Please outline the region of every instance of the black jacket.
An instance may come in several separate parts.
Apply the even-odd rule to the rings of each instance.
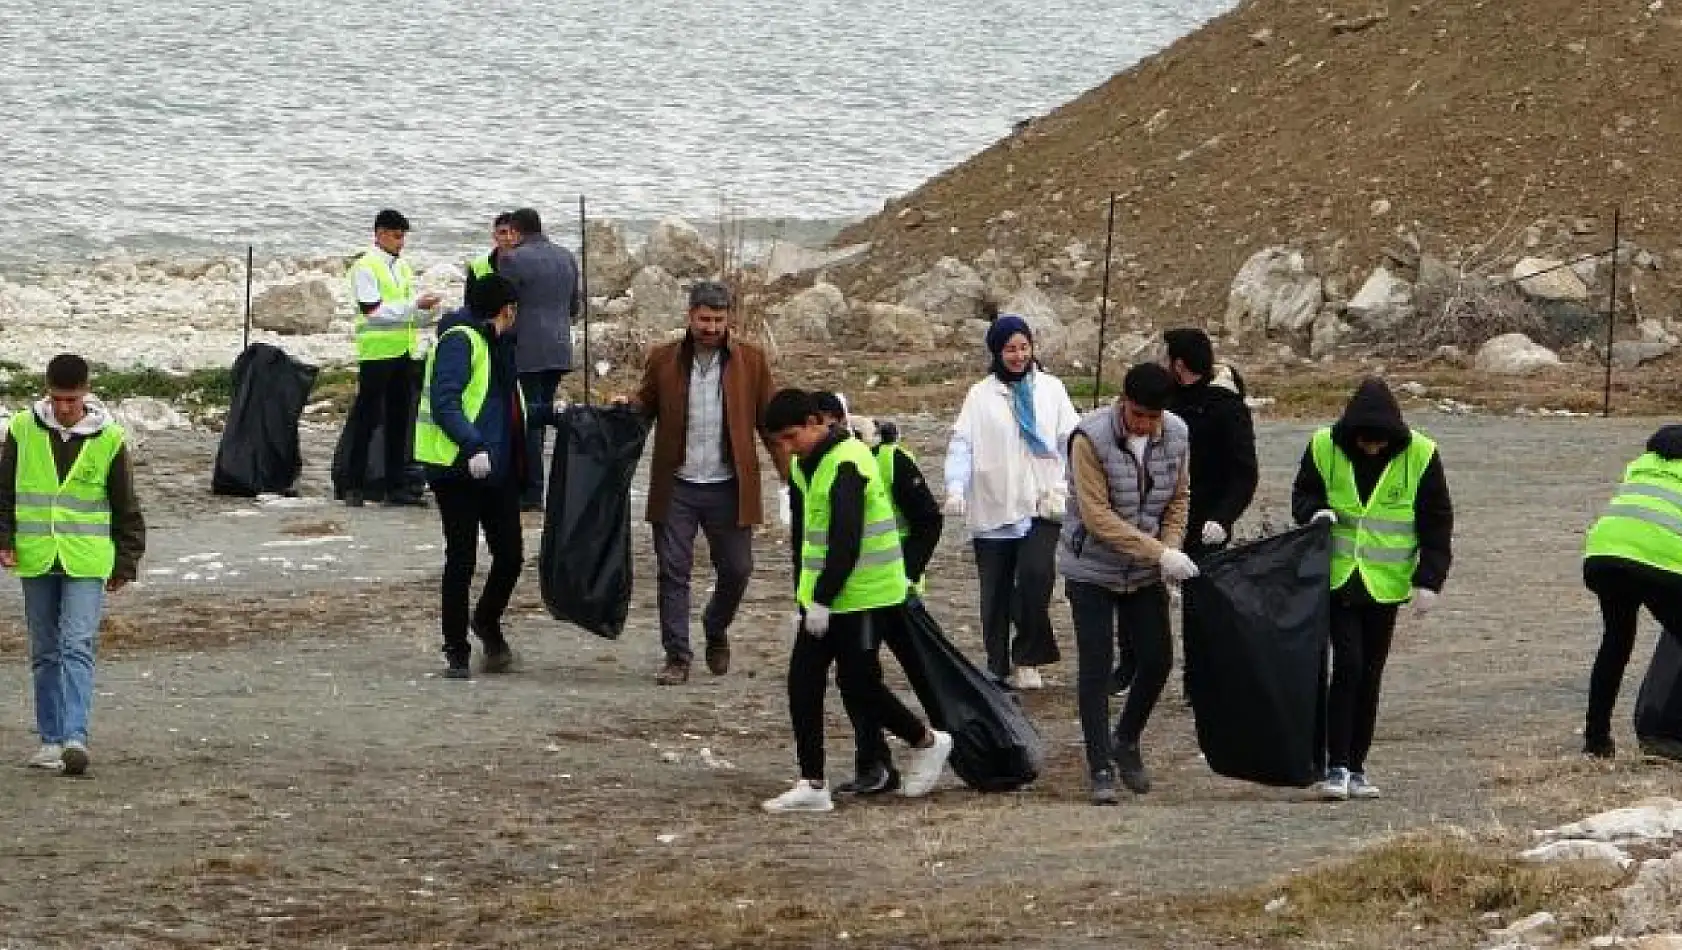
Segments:
[[[860,556],[863,537],[866,477],[851,463],[842,463],[830,491],[831,519],[825,563],[816,582],[813,598],[817,604],[828,606],[838,597]],[[791,481],[789,486],[791,505],[791,534],[796,585],[798,588],[804,533],[804,499],[799,487]],[[800,466],[808,484],[829,452],[852,435],[841,427],[834,427],[827,438],[808,456],[793,463]]]
[[[1332,428],[1333,439],[1350,460],[1360,496],[1365,502],[1390,462],[1406,448],[1413,436],[1392,393],[1382,380],[1370,378],[1361,384],[1338,422]],[[1419,547],[1419,559],[1412,586],[1440,592],[1446,580],[1452,558],[1453,509],[1440,452],[1435,454],[1423,474],[1415,504],[1415,526]],[[1311,448],[1305,451],[1293,486],[1292,513],[1298,524],[1308,524],[1315,512],[1329,507],[1326,487],[1314,463]],[[1375,456],[1368,456],[1356,446],[1356,436],[1364,433],[1383,434],[1390,442],[1384,451]],[[1356,572],[1339,592],[1351,601],[1370,602],[1372,597]]]
[[[907,526],[908,532],[902,539],[902,552],[907,578],[914,584],[922,579],[937,547],[943,530],[944,518],[941,507],[934,497],[920,468],[907,452],[894,452],[895,465],[891,500],[897,513]]]
[[[1201,548],[1201,533],[1205,522],[1216,521],[1230,533],[1253,499],[1259,479],[1252,415],[1245,401],[1244,382],[1235,369],[1219,364],[1212,375],[1191,385],[1178,387],[1167,407],[1186,422],[1190,433],[1190,505],[1187,529],[1187,546]]]

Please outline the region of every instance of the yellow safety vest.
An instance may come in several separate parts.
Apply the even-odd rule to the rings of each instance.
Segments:
[[[830,608],[835,613],[853,613],[901,604],[906,600],[907,582],[893,508],[870,449],[854,437],[839,441],[826,455],[808,483],[802,472],[795,477],[804,497],[803,534],[801,541],[801,565],[797,597],[801,607],[813,607],[816,584],[827,557],[832,515],[829,496],[842,463],[852,463],[866,481],[863,530],[859,559]]]
[[[53,437],[27,410],[14,416],[8,429],[17,448],[16,497],[16,575],[27,578],[47,575],[56,563],[65,574],[77,578],[110,579],[115,567],[116,548],[112,535],[112,517],[107,482],[114,461],[124,442],[122,427],[112,423],[80,443],[77,459],[62,483],[58,475],[51,442]]]
[[[473,327],[460,324],[447,331],[427,358],[421,399],[417,415],[414,456],[417,461],[448,468],[456,463],[460,449],[433,417],[431,391],[438,351],[446,338],[453,334],[464,334],[470,344],[470,376],[461,396],[462,410],[469,421],[476,423],[484,407],[490,387],[491,375],[489,346],[481,333]]]
[[[1641,563],[1667,572],[1682,573],[1682,460],[1667,460],[1654,453],[1646,453],[1627,466],[1622,484],[1604,512],[1588,532],[1585,542],[1585,556],[1613,556]]]
[[[915,464],[916,458],[912,452],[897,443],[885,443],[877,447],[875,455],[878,465],[878,470],[891,502],[896,498],[894,492],[896,465],[896,455],[902,453]],[[910,533],[910,527],[902,512],[894,501],[894,512],[899,535],[902,542]],[[927,579],[926,572],[924,577],[910,587],[919,598],[926,592]]]
[[[491,256],[488,252],[465,262],[465,271],[469,281],[484,277],[494,272]]]
[[[1375,602],[1386,604],[1403,603],[1410,599],[1414,574],[1418,561],[1418,542],[1415,523],[1415,503],[1424,472],[1437,451],[1435,442],[1415,430],[1406,449],[1390,460],[1366,503],[1362,504],[1351,461],[1334,441],[1329,427],[1315,432],[1311,444],[1312,459],[1327,489],[1327,502],[1339,519],[1332,529],[1331,586],[1337,590],[1357,571]]]
[[[347,275],[353,302],[357,304],[355,327],[356,354],[359,361],[374,361],[410,357],[420,352],[420,340],[413,309],[408,317],[393,319],[363,314],[355,290],[355,276],[358,271],[366,271],[377,281],[383,305],[412,306],[414,298],[414,275],[409,263],[399,257],[391,267],[386,266],[382,252],[371,248],[353,263]]]

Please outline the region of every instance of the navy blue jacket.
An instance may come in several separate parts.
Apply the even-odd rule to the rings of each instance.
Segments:
[[[466,461],[482,450],[489,453],[493,465],[488,483],[523,487],[535,476],[534,467],[526,464],[525,420],[521,415],[513,333],[498,338],[490,322],[475,319],[465,308],[447,314],[437,327],[438,338],[430,392],[432,418],[459,448],[455,463],[449,467],[426,465],[426,475],[431,482],[470,478]],[[470,422],[462,408],[462,394],[471,376],[471,343],[461,334],[447,332],[458,326],[468,326],[489,344],[491,378],[486,400],[478,419]],[[552,422],[550,407],[536,407],[531,414],[539,424]]]

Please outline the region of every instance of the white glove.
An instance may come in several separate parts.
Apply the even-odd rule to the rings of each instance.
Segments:
[[[1323,521],[1334,525],[1338,522],[1338,518],[1334,510],[1328,509],[1322,509],[1315,512],[1311,519],[1310,524],[1318,523]]]
[[[947,516],[955,518],[964,518],[967,512],[967,504],[965,496],[960,493],[950,492],[943,507],[943,513]]]
[[[793,614],[791,618],[791,631],[794,636],[798,637],[804,627],[805,618],[803,613],[797,609]]]
[[[828,607],[818,604],[814,604],[806,609],[804,620],[804,628],[807,633],[815,637],[823,637],[828,631],[830,626],[831,612]]]
[[[1412,607],[1414,616],[1422,618],[1433,610],[1440,595],[1436,592],[1428,589],[1415,587],[1412,591]]]
[[[483,480],[489,477],[492,471],[492,462],[487,452],[481,451],[469,458],[468,465],[468,470],[473,479]]]
[[[1220,523],[1213,521],[1207,521],[1202,525],[1201,540],[1204,545],[1213,547],[1225,544],[1228,539],[1228,534],[1226,530]]]
[[[1160,559],[1160,563],[1162,574],[1165,580],[1171,583],[1178,583],[1198,576],[1199,570],[1195,562],[1187,555],[1176,549],[1169,548],[1165,550]]]

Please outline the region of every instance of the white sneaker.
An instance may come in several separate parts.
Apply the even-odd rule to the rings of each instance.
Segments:
[[[1010,685],[1019,690],[1039,690],[1044,688],[1044,680],[1036,667],[1018,667],[1009,679]]]
[[[57,771],[62,768],[63,746],[55,744],[43,744],[26,762],[27,767],[32,768]]]
[[[1345,801],[1350,797],[1351,789],[1351,780],[1349,771],[1344,768],[1331,768],[1323,781],[1314,787],[1315,794],[1323,801]]]
[[[778,796],[763,802],[762,807],[765,811],[773,813],[809,812],[828,812],[834,809],[833,803],[828,785],[815,786],[807,780],[802,779],[796,782],[794,787]]]
[[[1350,773],[1348,790],[1350,798],[1371,800],[1382,797],[1381,790],[1376,785],[1370,784],[1364,772]]]
[[[913,798],[925,796],[932,792],[940,778],[953,747],[953,739],[949,733],[930,729],[935,741],[929,748],[911,749],[910,760],[905,771],[901,794],[905,797]]]
[[[85,773],[90,761],[89,753],[84,743],[78,740],[71,740],[64,744],[61,756],[62,771],[65,776],[79,776]]]

